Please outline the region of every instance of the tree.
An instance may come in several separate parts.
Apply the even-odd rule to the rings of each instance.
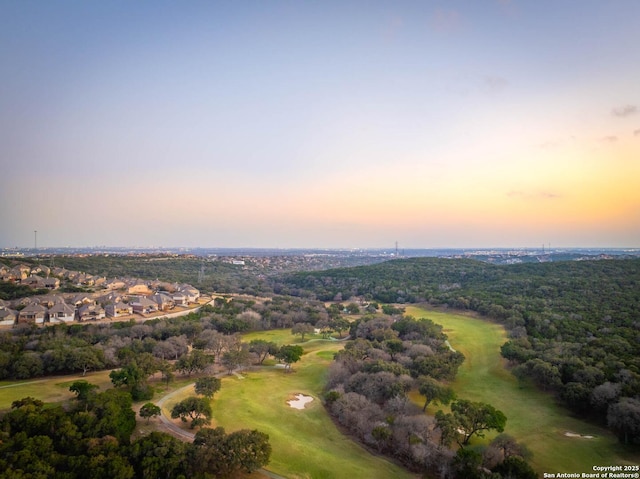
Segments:
[[[435,413],[436,426],[439,429],[441,434],[440,439],[440,446],[449,446],[454,439],[456,438],[457,434],[457,425],[455,419],[452,414],[445,414],[440,410]]]
[[[225,352],[222,357],[222,363],[227,369],[229,374],[232,374],[235,369],[248,364],[249,360],[249,350],[243,347],[239,349],[235,349]]]
[[[207,399],[195,397],[188,397],[174,406],[171,412],[171,418],[180,418],[184,423],[191,419],[190,427],[192,428],[209,423],[212,416],[212,410],[209,402]]]
[[[193,458],[191,462],[196,473],[213,474],[220,477],[228,477],[237,472],[243,470],[250,473],[268,464],[271,452],[268,435],[256,430],[239,430],[227,435],[221,426],[214,429],[204,428],[197,432],[193,444]]]
[[[425,411],[429,404],[434,401],[443,404],[449,404],[455,397],[454,391],[449,387],[443,385],[431,377],[425,376],[420,377],[418,389],[420,394],[425,397],[425,402],[422,410]]]
[[[505,433],[501,433],[494,438],[491,442],[491,446],[501,452],[503,458],[507,458],[513,456],[518,456],[524,459],[528,459],[533,455],[526,446],[518,443],[513,437]]]
[[[291,364],[299,361],[304,352],[303,348],[298,345],[283,345],[280,349],[275,357],[285,363],[285,370],[290,371],[291,369]]]
[[[80,380],[73,382],[68,390],[76,394],[76,399],[80,402],[86,405],[89,398],[99,386],[90,383],[84,380]]]
[[[252,340],[249,344],[249,351],[258,355],[259,364],[263,364],[264,361],[270,354],[273,355],[277,352],[277,347],[276,343],[267,341],[265,340],[258,339]]]
[[[468,444],[472,436],[484,437],[483,431],[493,429],[503,433],[506,422],[506,416],[500,411],[488,404],[479,402],[473,402],[462,399],[452,403],[451,408],[452,413],[457,425],[457,430],[462,433],[463,439],[460,445],[463,446]]]
[[[616,432],[620,441],[626,444],[631,444],[640,441],[640,401],[629,397],[623,397],[619,402],[609,406],[607,417],[608,426]]]
[[[198,379],[195,383],[195,390],[196,394],[202,395],[211,400],[216,392],[220,390],[221,386],[221,380],[215,377],[211,376],[209,377],[205,377]]]
[[[128,392],[115,389],[109,389],[103,392],[95,394],[89,397],[88,404],[88,414],[84,416],[87,421],[82,428],[83,432],[93,437],[102,437],[107,435],[111,435],[117,438],[121,443],[128,444],[132,433],[136,426],[135,413],[132,409],[132,397]]]
[[[358,305],[356,303],[350,302],[346,307],[347,312],[350,314],[358,314],[360,313],[360,309]]]
[[[500,474],[502,478],[523,479],[536,479],[539,477],[530,465],[523,459],[517,456],[509,456],[501,463],[491,470]]]
[[[301,335],[301,341],[305,342],[304,341],[305,335],[314,333],[315,328],[309,323],[296,323],[292,328],[292,335]]]
[[[161,408],[153,403],[149,402],[141,406],[139,413],[140,416],[147,419],[147,423],[151,417],[160,416],[161,414]]]
[[[190,375],[195,372],[201,372],[214,362],[214,357],[206,354],[202,351],[193,349],[191,353],[180,358],[176,364],[176,369],[184,374]]]
[[[405,350],[402,340],[398,339],[389,339],[384,342],[385,347],[386,351],[391,355],[391,361],[395,361],[395,355],[400,353]]]
[[[168,434],[154,431],[147,435],[141,437],[132,444],[130,453],[131,461],[136,472],[136,477],[143,479],[172,478],[185,477],[187,458],[186,453],[188,446],[184,443]]]
[[[104,363],[96,349],[92,347],[85,347],[81,348],[72,348],[69,352],[68,364],[71,370],[81,370],[83,378],[89,370],[103,368]]]
[[[338,332],[340,338],[342,338],[342,332],[349,329],[350,325],[350,323],[345,319],[341,317],[338,317],[330,323],[332,328],[337,332]]]

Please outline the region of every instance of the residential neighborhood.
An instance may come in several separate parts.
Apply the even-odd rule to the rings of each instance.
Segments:
[[[39,325],[110,320],[144,319],[164,313],[184,311],[199,304],[200,291],[191,285],[158,281],[145,281],[138,278],[113,278],[109,279],[63,268],[50,268],[43,265],[32,266],[21,264],[10,267],[0,263],[0,281],[10,282],[37,290],[49,290],[47,294],[29,296],[12,300],[0,300],[0,326],[14,326],[20,324],[34,324]],[[72,293],[59,291],[63,283],[90,292]]]

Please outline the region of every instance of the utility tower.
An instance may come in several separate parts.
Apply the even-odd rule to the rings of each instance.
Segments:
[[[201,266],[198,275],[198,283],[201,284],[204,280],[205,274],[204,270],[205,272],[204,259],[201,263]]]

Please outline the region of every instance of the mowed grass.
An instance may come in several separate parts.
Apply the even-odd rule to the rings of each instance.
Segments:
[[[78,375],[61,376],[49,377],[19,381],[0,381],[0,411],[10,409],[12,403],[17,400],[30,396],[48,403],[55,403],[67,400],[76,396],[68,390],[72,383],[78,380],[85,380],[100,387],[99,392],[112,387],[109,376],[110,370],[105,371],[91,372],[86,374],[86,376]]]
[[[468,316],[428,310],[411,306],[406,308],[406,314],[418,318],[428,318],[443,326],[453,348],[463,353],[466,358],[452,386],[460,398],[489,403],[506,414],[508,420],[505,431],[527,446],[534,454],[530,464],[540,473],[547,472],[592,472],[593,465],[619,465],[639,462],[639,455],[619,445],[616,439],[608,430],[570,416],[570,412],[556,403],[552,395],[545,393],[530,385],[520,383],[506,368],[506,361],[500,356],[500,347],[507,339],[505,329],[500,325]],[[592,439],[567,437],[566,432],[593,437]],[[432,415],[437,410],[438,406],[427,409]],[[413,395],[418,404],[423,398]],[[487,434],[487,441],[497,434]]]
[[[373,455],[338,430],[326,412],[320,400],[328,366],[332,361],[334,353],[342,348],[344,343],[337,341],[311,339],[302,343],[287,330],[246,334],[242,339],[247,342],[253,339],[264,339],[281,344],[300,344],[306,352],[299,362],[294,364],[292,373],[285,373],[283,369],[268,365],[255,370],[242,372],[242,380],[234,375],[223,378],[221,389],[212,402],[214,417],[213,426],[222,426],[229,432],[243,428],[256,429],[268,433],[273,450],[270,463],[266,469],[289,478],[408,478],[415,477],[402,468],[380,457]],[[302,410],[293,409],[286,402],[299,393],[313,397],[313,401]]]

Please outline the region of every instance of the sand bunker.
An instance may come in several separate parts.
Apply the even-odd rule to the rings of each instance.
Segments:
[[[311,396],[306,396],[302,394],[298,394],[294,396],[296,397],[296,399],[290,400],[287,401],[290,407],[297,409],[304,409],[306,404],[314,400]]]
[[[594,437],[595,436],[586,435],[582,435],[575,433],[573,433],[568,431],[563,434],[568,437],[576,438],[593,439]]]

